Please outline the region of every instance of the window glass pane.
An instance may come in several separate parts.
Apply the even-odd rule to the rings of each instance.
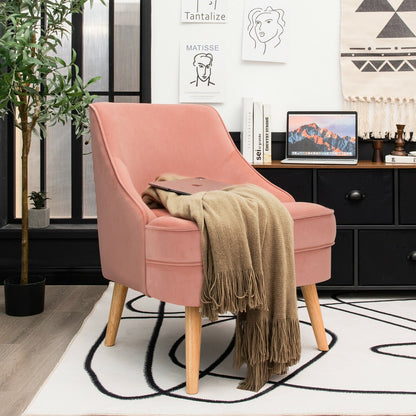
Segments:
[[[139,78],[140,70],[140,0],[115,0],[114,33],[114,87],[115,91],[140,91],[140,86]]]
[[[115,102],[126,103],[139,103],[140,101],[140,97],[138,96],[116,96],[114,100]]]
[[[91,149],[91,143],[84,140],[83,149],[83,214],[83,218],[96,218],[96,211],[95,190],[93,172],[92,158]]]
[[[53,126],[47,126],[46,149],[46,188],[48,200],[47,204],[50,209],[51,218],[70,218],[72,213],[71,210],[71,126],[70,119],[64,126],[60,123]],[[71,39],[71,30],[69,26],[68,31],[68,35],[63,37],[61,46],[57,48],[56,54],[68,63],[71,61],[72,52]],[[66,74],[67,70],[62,72]]]
[[[31,145],[29,154],[28,171],[28,190],[29,194],[33,191],[40,191],[40,138],[33,133],[31,141]],[[15,129],[16,141],[15,167],[16,171],[16,179],[15,184],[16,188],[15,197],[15,204],[16,208],[15,213],[15,218],[21,218],[21,205],[22,201],[21,196],[22,176],[21,172],[22,164],[21,160],[22,144],[22,137],[20,129]],[[29,209],[31,206],[29,200]]]
[[[93,167],[91,149],[90,137],[85,136],[83,139],[84,140],[83,147],[83,211],[83,218],[96,218],[97,215],[96,210],[95,191],[93,171]],[[99,102],[108,101],[108,97],[103,97],[95,98],[95,102]]]
[[[50,210],[51,218],[71,218],[71,123],[66,123],[65,125],[59,124],[47,128],[46,153],[46,181],[47,195],[50,199],[46,202]]]
[[[108,12],[109,14],[108,6],[104,5],[99,1],[94,1],[92,8],[87,4],[84,11],[83,22],[84,20],[83,33],[83,76],[84,82],[96,76],[101,76],[100,80],[91,85],[90,89],[94,91],[107,91],[109,88],[109,75],[108,71],[109,67],[109,19]]]

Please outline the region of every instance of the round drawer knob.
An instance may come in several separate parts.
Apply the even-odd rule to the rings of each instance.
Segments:
[[[363,200],[365,197],[366,196],[362,191],[358,190],[350,190],[345,196],[345,198],[352,201],[356,201]]]
[[[408,255],[407,258],[409,261],[416,262],[416,250],[411,251]]]

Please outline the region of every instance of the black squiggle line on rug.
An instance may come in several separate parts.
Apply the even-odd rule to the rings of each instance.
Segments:
[[[299,388],[304,389],[340,393],[374,394],[411,395],[416,395],[416,391],[403,391],[381,390],[369,390],[337,389],[309,386],[304,386],[287,383],[287,387]],[[364,314],[346,310],[345,309],[337,308],[332,304],[324,304],[323,307],[358,316],[377,321],[383,323],[406,329],[412,331],[416,331],[414,328],[370,316]],[[336,295],[333,295],[332,298],[341,304],[365,310],[387,316],[390,316],[397,319],[401,319],[412,322],[416,322],[414,320],[397,315],[358,305],[353,301],[345,301],[341,299]],[[416,299],[396,299],[392,300],[390,299],[383,301],[375,301],[376,303],[385,302],[411,301]],[[378,346],[369,348],[373,351],[380,354],[393,355],[393,354],[385,353],[375,350]],[[403,343],[401,344],[391,344],[394,345],[413,345],[416,343]],[[365,303],[370,303],[373,301],[370,300]],[[357,303],[364,303],[362,300]],[[397,355],[399,357],[403,358],[403,356]],[[408,358],[415,358],[413,357],[405,357]]]
[[[153,358],[155,349],[162,325],[165,318],[172,318],[165,316],[164,311],[165,306],[164,302],[160,302],[157,319],[152,335],[147,348],[144,368],[145,378],[149,387],[156,391],[154,393],[145,395],[131,396],[122,396],[112,392],[105,388],[92,368],[92,361],[95,354],[105,337],[106,327],[96,342],[91,349],[86,358],[84,367],[89,375],[92,382],[100,392],[110,397],[122,400],[138,400],[158,397],[159,396],[167,396],[180,399],[201,402],[219,404],[232,404],[250,401],[258,398],[283,385],[289,380],[311,365],[328,352],[321,352],[316,356],[304,364],[292,373],[277,381],[268,381],[269,387],[258,393],[254,393],[249,397],[232,400],[217,400],[172,393],[186,386],[186,382],[181,383],[168,389],[162,389],[155,381],[152,372]],[[201,372],[201,376],[209,375],[221,378],[242,380],[242,378],[234,376],[213,373],[211,369],[216,367],[211,364],[208,368]],[[234,338],[226,350],[215,362],[217,366],[231,351],[234,343]],[[217,324],[234,319],[225,316],[223,320],[205,324],[203,325],[206,326]],[[329,345],[330,349],[336,342],[336,336],[331,331],[327,330],[332,339]],[[124,317],[120,319],[156,319],[153,317]],[[181,337],[174,345],[179,345]],[[301,321],[299,322],[309,325],[311,324]],[[183,364],[178,363],[182,368]]]
[[[368,390],[364,390],[342,389],[329,388],[310,386],[305,386],[287,383],[285,386],[290,387],[307,390],[321,391],[335,393],[357,394],[388,395],[416,395],[415,391],[402,391]]]
[[[339,302],[339,303],[348,305],[357,308],[369,311],[396,318],[411,322],[416,323],[416,320],[405,317],[398,315],[382,311],[372,308],[361,306],[364,303],[389,303],[393,302],[412,301],[416,300],[415,298],[411,299],[407,298],[408,299],[397,299],[381,300],[373,302],[371,301],[347,301],[340,299],[336,294],[331,297]]]
[[[200,379],[207,374],[208,374],[211,368],[214,368],[226,359],[228,355],[232,352],[235,342],[235,334],[225,351],[206,369],[200,372]],[[185,364],[179,361],[176,355],[177,350],[181,344],[185,341],[185,335],[183,335],[173,344],[168,354],[172,362],[179,367],[186,369]],[[206,323],[202,325],[202,329],[213,325],[217,325],[230,320],[235,320],[235,317],[228,317],[230,318],[221,319],[217,321],[213,322]],[[237,377],[235,378],[243,380]]]
[[[186,383],[182,383],[169,389],[161,389],[155,382],[153,376],[151,373],[154,349],[160,330],[159,326],[152,335],[152,340],[148,348],[146,355],[146,363],[145,368],[147,372],[146,380],[148,380],[148,385],[162,395],[170,397],[193,401],[217,404],[233,404],[251,401],[264,395],[275,389],[281,385],[285,385],[286,381],[292,378],[307,367],[327,353],[326,351],[320,353],[292,373],[286,376],[278,382],[269,381],[270,386],[262,391],[257,393],[253,393],[250,397],[232,400],[218,400],[203,398],[199,398],[194,396],[171,393],[174,391],[185,387]],[[330,333],[332,336],[332,340],[329,347],[331,347],[335,344],[336,340],[335,334]],[[231,376],[224,377],[223,375],[216,374],[215,377],[235,378]],[[203,375],[212,375],[212,373],[203,371]]]
[[[109,391],[102,386],[91,365],[92,359],[105,335],[105,329],[92,348],[87,358],[85,368],[89,373],[92,381],[99,391],[111,397],[126,400],[137,400],[165,396],[192,401],[219,404],[231,404],[251,401],[269,393],[280,386],[309,390],[324,391],[336,393],[371,394],[414,395],[416,392],[400,391],[367,390],[335,389],[313,386],[305,386],[289,383],[291,379],[329,352],[322,352],[287,376],[278,381],[269,381],[266,388],[261,391],[243,399],[228,400],[217,400],[179,394],[174,392],[185,387],[185,382],[179,384],[168,389],[162,389],[155,381],[152,370],[155,349],[164,319],[175,318],[183,318],[183,313],[179,312],[174,316],[167,316],[164,310],[165,304],[161,302],[157,316],[137,317],[127,317],[121,319],[157,319],[147,350],[144,371],[147,384],[156,392],[152,394],[126,397],[118,395]],[[222,354],[200,374],[201,379],[207,375],[221,378],[241,380],[240,377],[215,373],[213,370],[232,352],[234,338]],[[338,308],[333,304],[327,305],[323,304],[322,307],[326,307],[366,318],[412,330],[414,329],[384,320]],[[172,346],[169,352],[169,356],[176,366],[185,367],[176,357],[176,350],[185,338],[181,336]],[[345,304],[385,315],[393,315],[369,308],[358,306],[353,302],[349,303],[340,299],[334,298],[338,305]],[[326,332],[332,337],[329,353],[337,340],[337,336],[327,328]],[[225,317],[222,321],[202,325],[209,326],[233,319]],[[141,312],[155,315],[157,312],[145,312]],[[303,324],[311,325],[307,322],[299,321]],[[396,315],[395,317],[407,319]],[[135,301],[141,298],[136,298]]]
[[[335,310],[346,313],[351,314],[355,316],[360,316],[368,319],[373,320],[391,325],[412,331],[416,331],[414,328],[403,325],[382,319],[359,313],[336,307],[332,304],[330,305],[324,303],[321,307]],[[399,319],[409,320],[410,319],[401,317],[396,315],[390,314],[380,311],[376,309],[367,308],[354,304],[354,302],[343,301],[342,299],[338,299],[336,295],[333,295],[332,298],[338,300],[340,305],[345,305],[361,309],[364,309],[376,313],[383,315],[392,315]],[[395,301],[400,301],[399,299]],[[414,320],[410,320],[412,322]]]
[[[136,309],[133,305],[135,302],[146,297],[146,295],[141,295],[139,296],[134,298],[127,302],[125,306],[127,309],[133,312],[138,313],[148,314],[156,316],[158,315],[158,312],[153,311],[146,311],[138,309]],[[164,314],[167,315],[173,315],[184,316],[184,311],[170,312],[166,312],[165,310]]]
[[[84,363],[84,368],[88,374],[93,384],[99,391],[107,396],[118,399],[123,400],[128,400],[148,398],[155,397],[159,395],[154,393],[148,395],[134,396],[129,397],[127,396],[122,396],[112,392],[104,387],[99,378],[95,372],[92,368],[92,361],[95,354],[98,349],[104,340],[106,335],[107,325],[104,329],[88,353]]]
[[[99,378],[92,367],[92,362],[95,354],[105,338],[107,326],[105,327],[95,343],[94,343],[86,357],[84,364],[84,368],[88,374],[94,386],[102,393],[110,397],[122,400],[136,400],[152,398],[163,395],[159,392],[149,394],[133,396],[123,396],[112,392],[104,387],[104,385],[100,382]],[[160,301],[159,309],[158,312],[140,311],[143,313],[157,315],[157,318],[155,316],[151,317],[122,317],[121,320],[138,319],[157,319],[155,327],[152,333],[152,335],[146,355],[145,368],[147,364],[149,356],[149,346],[156,342],[164,318],[164,311],[165,303]],[[181,388],[186,384],[182,382],[182,384],[173,388]],[[152,376],[150,380],[146,380],[148,384],[152,382]],[[133,301],[144,297],[144,295],[132,300]],[[157,388],[153,390],[159,390]],[[146,375],[146,368],[145,373]]]
[[[379,350],[389,348],[400,346],[405,346],[416,345],[416,343],[414,342],[410,342],[408,343],[403,343],[387,344],[379,345],[371,347],[372,351],[378,354],[396,357],[400,358],[411,359],[416,360],[416,356],[412,356],[394,353],[387,352]]]

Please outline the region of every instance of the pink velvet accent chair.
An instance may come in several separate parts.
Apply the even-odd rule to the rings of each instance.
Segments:
[[[336,227],[333,211],[317,204],[294,201],[292,196],[264,178],[244,159],[232,140],[219,115],[214,108],[204,105],[95,103],[90,108],[92,147],[97,208],[99,245],[103,277],[115,282],[105,343],[108,347],[114,345],[128,287],[162,301],[185,306],[186,366],[187,393],[192,394],[198,392],[201,333],[200,297],[203,277],[199,230],[194,222],[170,216],[165,209],[150,209],[140,197],[147,184],[162,173],[174,173],[185,176],[201,176],[234,184],[253,183],[269,191],[284,203],[294,220],[295,259],[296,283],[302,290],[319,350],[329,350],[315,284],[329,279],[331,270],[331,247],[334,243]]]

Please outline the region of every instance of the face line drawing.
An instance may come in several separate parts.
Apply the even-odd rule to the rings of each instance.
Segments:
[[[194,56],[193,65],[196,70],[196,79],[189,83],[197,87],[201,84],[208,86],[216,84],[210,81],[211,76],[211,72],[213,59],[213,55],[209,53],[199,53]]]
[[[247,28],[249,36],[254,40],[254,48],[256,49],[262,46],[263,50],[262,54],[265,55],[267,51],[268,47],[276,48],[280,44],[281,40],[280,37],[284,31],[285,22],[284,18],[284,11],[280,9],[274,9],[269,6],[265,9],[259,8],[251,9],[248,15],[249,23]]]

